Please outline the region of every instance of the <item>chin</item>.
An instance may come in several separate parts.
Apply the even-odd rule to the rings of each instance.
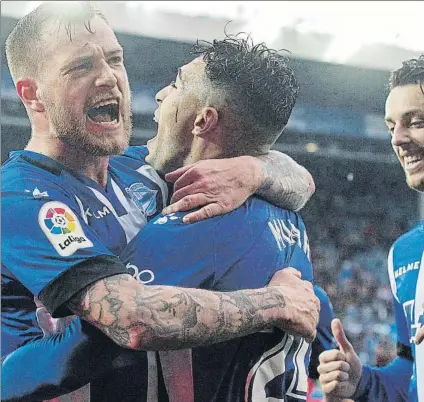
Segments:
[[[420,192],[424,192],[424,177],[418,178],[413,178],[407,177],[406,182],[407,180],[407,185],[413,190]]]

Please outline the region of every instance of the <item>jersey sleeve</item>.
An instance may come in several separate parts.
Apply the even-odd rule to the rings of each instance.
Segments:
[[[412,371],[413,365],[412,361],[402,357],[397,357],[388,365],[382,368],[371,367],[364,365],[362,371],[362,376],[356,392],[351,398],[356,402],[366,402],[370,401],[381,402],[408,402],[408,392]]]
[[[76,201],[58,184],[35,181],[23,180],[8,181],[7,186],[2,193],[2,259],[9,272],[32,293],[37,296],[54,316],[65,316],[71,314],[65,305],[75,294],[85,287],[105,277],[127,271],[119,260],[106,248],[94,232],[81,217],[80,209]]]
[[[146,358],[144,353],[121,348],[108,338],[100,331],[77,318],[66,327],[63,332],[33,341],[19,348],[4,359],[2,363],[2,382],[1,393],[3,402],[44,400],[54,398],[77,390],[94,379],[111,370],[124,365],[130,365],[137,361],[141,361]]]

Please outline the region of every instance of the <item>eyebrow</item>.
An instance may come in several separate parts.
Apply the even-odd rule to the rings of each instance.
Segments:
[[[85,64],[83,63],[90,62],[93,58],[93,54],[88,54],[90,55],[85,55],[79,56],[67,62],[61,70],[62,72],[65,71],[73,66],[80,64]],[[123,49],[121,48],[117,48],[107,52],[104,54],[106,58],[116,54],[123,54]]]
[[[402,115],[402,120],[409,119],[414,116],[418,114],[423,114],[424,116],[424,110],[420,109],[414,109],[407,112]],[[394,123],[394,122],[390,117],[386,117],[385,120],[388,123]]]

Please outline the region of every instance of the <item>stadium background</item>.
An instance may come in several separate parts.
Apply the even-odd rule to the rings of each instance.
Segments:
[[[402,61],[424,52],[424,46],[419,39],[419,16],[424,14],[424,5],[419,2],[188,2],[97,2],[118,33],[118,38],[124,48],[126,64],[133,94],[133,144],[143,144],[156,133],[153,120],[154,96],[157,90],[174,79],[178,67],[191,60],[191,45],[197,39],[209,40],[223,36],[224,26],[230,34],[242,31],[251,32],[254,42],[265,41],[269,47],[291,50],[291,60],[300,85],[300,96],[286,131],[274,148],[287,153],[310,170],[316,182],[316,193],[302,212],[308,229],[317,283],[324,287],[332,300],[337,315],[342,319],[348,334],[364,363],[384,365],[395,355],[395,334],[391,294],[387,276],[386,259],[391,243],[424,216],[424,198],[407,188],[401,169],[392,151],[384,120],[384,106],[389,71],[398,68]],[[11,150],[24,148],[31,129],[25,111],[16,94],[4,59],[4,42],[17,19],[42,2],[2,2],[1,27],[2,58],[1,73],[1,156],[3,162]]]

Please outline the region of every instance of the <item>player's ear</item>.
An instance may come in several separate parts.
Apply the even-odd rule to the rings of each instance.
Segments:
[[[22,101],[26,107],[36,112],[44,112],[45,108],[44,104],[40,98],[38,86],[35,80],[31,78],[25,78],[20,80],[16,84],[17,92]]]
[[[194,126],[192,132],[193,135],[203,137],[215,133],[218,127],[218,123],[219,117],[218,112],[215,108],[211,107],[205,107],[198,113],[194,122]]]

